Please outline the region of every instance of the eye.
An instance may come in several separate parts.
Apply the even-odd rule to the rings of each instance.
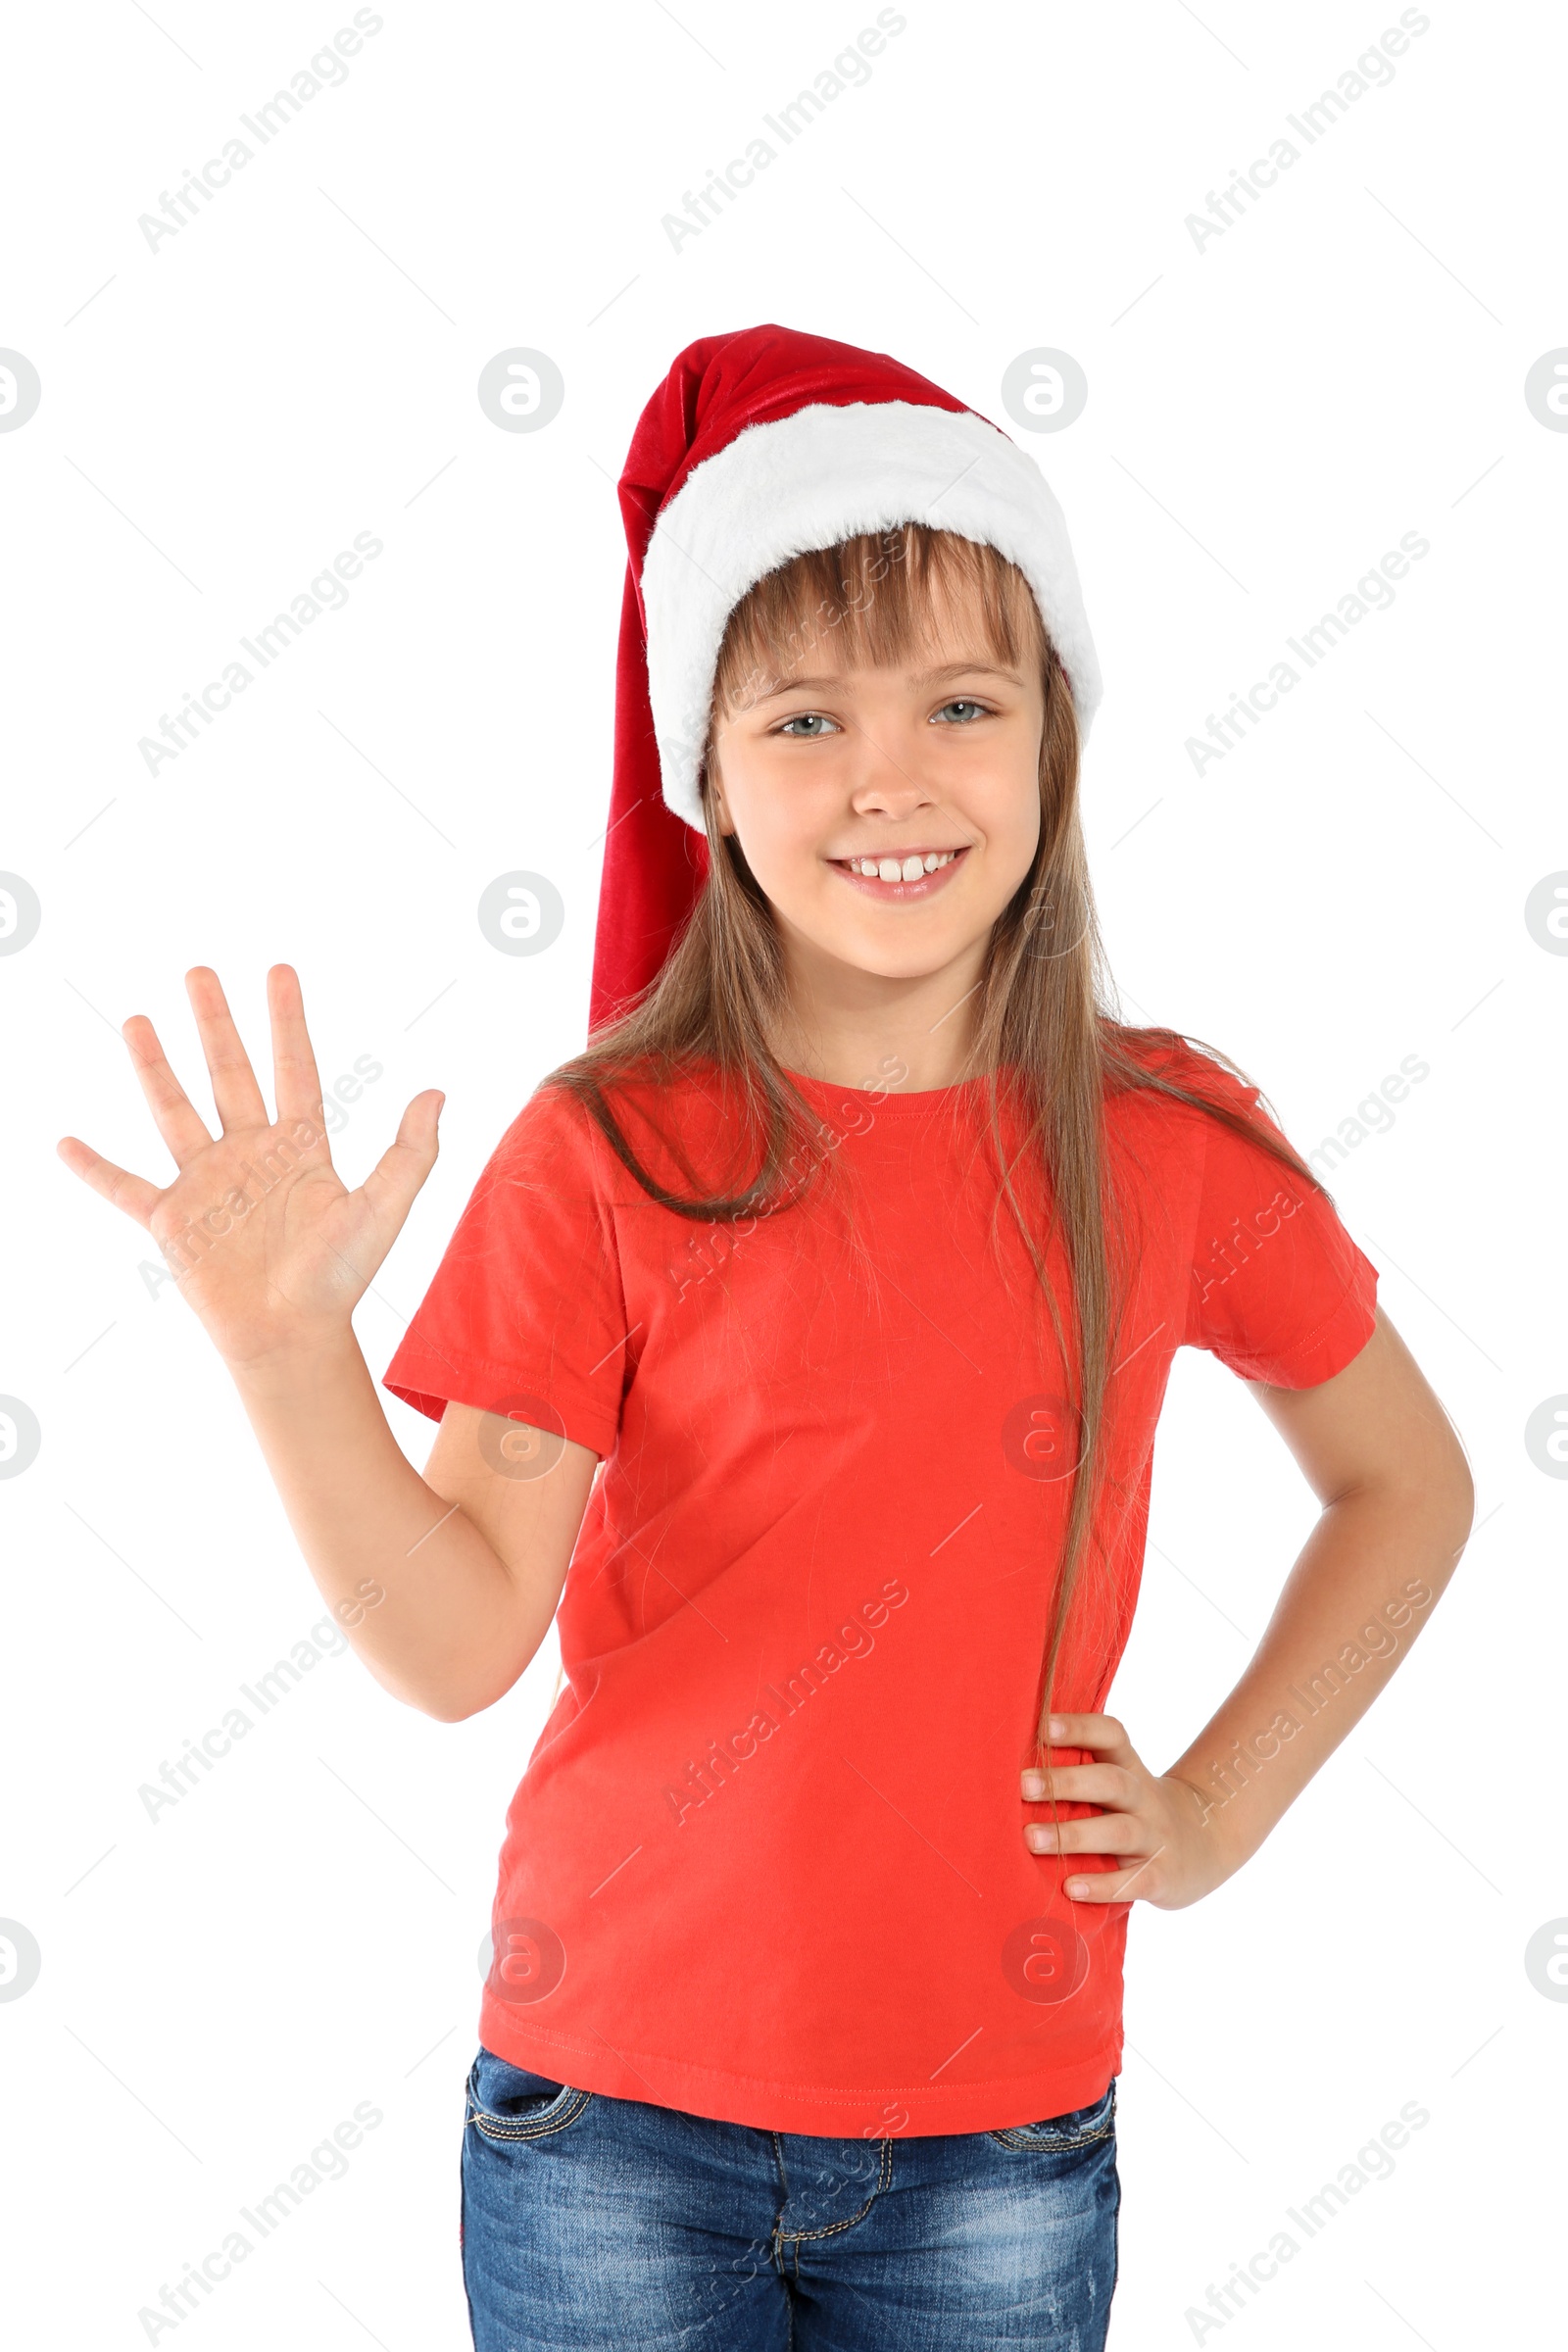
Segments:
[[[779,726],[774,732],[798,740],[817,739],[828,730],[837,731],[837,724],[822,713],[808,712],[794,715]]]
[[[946,704],[934,716],[936,721],[946,723],[968,724],[975,717],[990,714],[989,708],[976,701],[960,698]]]

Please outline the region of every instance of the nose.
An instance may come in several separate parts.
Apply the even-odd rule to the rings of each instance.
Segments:
[[[907,748],[888,741],[881,729],[858,729],[855,735],[851,803],[857,813],[883,814],[895,819],[910,815],[922,808],[933,805],[936,796],[921,777]]]

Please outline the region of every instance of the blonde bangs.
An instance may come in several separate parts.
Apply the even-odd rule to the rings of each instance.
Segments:
[[[909,523],[884,532],[860,534],[827,549],[805,552],[756,583],[729,616],[716,666],[712,710],[726,715],[778,689],[810,661],[848,669],[906,662],[932,642],[934,612],[963,613],[977,634],[969,650],[1013,668],[1044,668],[1054,658],[1033,592],[1017,567],[993,547],[928,525]]]

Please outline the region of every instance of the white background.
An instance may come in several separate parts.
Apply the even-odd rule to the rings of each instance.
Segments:
[[[1543,6],[1434,7],[1403,58],[1234,225],[1199,250],[1185,222],[1399,17],[1396,7],[1134,0],[1115,8],[915,0],[872,72],[678,253],[661,220],[875,18],[858,3],[386,7],[353,66],[156,252],[137,225],[352,16],[295,0],[261,11],[99,0],[13,22],[1,164],[10,247],[0,335],[41,373],[38,414],[0,443],[6,693],[1,858],[43,902],[38,937],[0,966],[9,1229],[0,1386],[39,1417],[39,1458],[3,1485],[7,1841],[0,1908],[39,1939],[39,1981],[0,2012],[11,2331],[25,2344],[139,2345],[138,2313],[364,2100],[385,2121],[181,2328],[179,2343],[434,2351],[466,2343],[456,2242],[459,2135],[501,1821],[554,1686],[553,1642],[507,1700],[458,1728],[398,1709],[350,1656],[326,1660],[175,1808],[150,1822],[136,1791],[322,1614],[224,1374],[139,1230],[74,1180],[53,1152],[67,1131],[162,1181],[169,1174],[117,1028],[145,1010],[206,1102],[182,973],[214,962],[265,1072],[265,968],[298,965],[324,1078],[380,1061],[336,1149],[357,1183],[419,1088],[447,1089],[443,1156],[357,1324],[378,1377],[489,1151],[535,1083],[583,1042],[624,551],[612,485],[641,404],[688,340],[767,319],[890,351],[999,420],[1004,368],[1039,345],[1079,359],[1091,398],[1069,430],[1026,439],[1066,508],[1107,685],[1086,764],[1086,818],[1109,948],[1130,1016],[1175,1023],[1234,1054],[1310,1150],[1408,1054],[1431,1072],[1330,1183],[1475,1464],[1480,1532],[1415,1655],[1250,1867],[1198,1909],[1131,1916],[1116,2346],[1544,2343],[1567,2011],[1527,1981],[1525,1942],[1567,1909],[1559,1766],[1564,1485],[1527,1456],[1526,1416],[1568,1386],[1561,1226],[1563,997],[1568,964],[1526,931],[1526,894],[1568,862],[1558,713],[1567,441],[1527,410],[1526,369],[1568,338],[1561,227],[1563,19]],[[1178,1753],[1240,1671],[1313,1513],[1310,1495],[1239,1383],[1184,1354],[1160,1436],[1146,1596],[1113,1701],[1156,1766]],[[1196,775],[1185,742],[1409,530],[1431,553],[1238,749]],[[363,531],[385,552],[196,744],[150,775],[136,746]],[[1187,2315],[1409,2100],[1431,2121],[1241,2314],[1200,2335]],[[480,891],[515,867],[556,881],[566,923],[545,956],[500,956],[474,920]],[[474,397],[484,362],[517,344],[556,359],[566,401],[544,431],[500,432]],[[389,1398],[399,1439],[422,1464],[431,1426]]]

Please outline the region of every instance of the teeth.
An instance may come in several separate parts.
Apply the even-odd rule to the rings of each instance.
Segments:
[[[852,858],[848,861],[852,870],[870,878],[879,878],[883,880],[910,882],[951,862],[956,852],[908,855],[902,859],[892,857]]]

